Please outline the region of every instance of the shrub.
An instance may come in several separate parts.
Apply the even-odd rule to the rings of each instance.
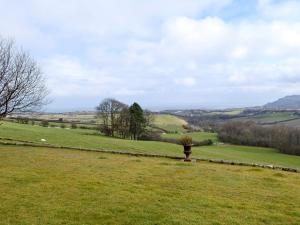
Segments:
[[[60,127],[64,129],[65,127],[66,129],[66,126],[63,122],[62,124],[61,122]]]
[[[188,136],[184,136],[180,138],[179,137],[178,141],[181,145],[185,146],[192,145],[193,144],[192,137]]]
[[[71,129],[77,129],[77,124],[75,123],[71,123]]]
[[[44,127],[48,127],[49,126],[49,122],[46,120],[42,120],[40,123],[40,125]]]
[[[18,118],[17,121],[17,123],[24,124],[28,124],[29,123],[29,119],[25,118]]]
[[[156,132],[147,131],[143,132],[139,138],[140,140],[153,141],[162,141],[162,138],[160,137],[160,133]]]
[[[100,127],[99,125],[99,131],[102,133],[107,136],[111,136],[112,132],[111,128],[109,126],[105,125],[101,125]]]
[[[82,125],[78,127],[81,129],[87,129],[87,127]]]
[[[195,142],[194,140],[193,145],[194,146],[206,146],[213,145],[213,141],[210,139],[206,139],[208,140],[204,140],[199,142]]]

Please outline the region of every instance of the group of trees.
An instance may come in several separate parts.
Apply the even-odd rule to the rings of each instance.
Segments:
[[[0,37],[0,119],[13,112],[18,112],[35,110],[47,103],[45,100],[48,93],[40,68],[36,62],[28,53],[17,47],[13,41],[9,39],[4,39]],[[124,138],[138,139],[143,133],[147,125],[150,121],[150,114],[146,112],[136,103],[135,103],[129,107],[129,106],[114,99],[105,99],[97,108],[98,115],[102,120],[101,131],[105,134],[111,136],[116,136]]]
[[[235,144],[257,146],[266,147],[270,147],[275,148],[279,150],[283,153],[296,155],[300,155],[300,128],[295,128],[283,126],[275,126],[265,127],[258,125],[253,122],[227,122],[220,127],[218,133],[220,140],[229,143]]]
[[[130,106],[127,105],[115,99],[107,98],[102,101],[96,108],[97,112],[97,117],[99,117],[102,122],[100,126],[100,131],[106,135],[114,137],[117,136],[123,138],[130,138],[135,140],[139,139],[145,130],[146,126],[150,124],[151,120],[151,114],[143,110],[138,103],[134,103]]]

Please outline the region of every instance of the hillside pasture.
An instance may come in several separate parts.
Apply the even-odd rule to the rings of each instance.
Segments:
[[[0,146],[0,224],[21,224],[25,225],[46,224],[71,224],[75,225],[110,224],[205,224],[241,224],[245,225],[260,224],[281,225],[300,224],[300,175],[291,173],[254,168],[205,163],[185,163],[175,160],[114,155],[94,152],[86,152],[41,148]]]
[[[86,122],[97,121],[96,114],[95,112],[71,112],[69,113],[38,113],[24,114],[23,117],[29,117],[33,119],[46,120],[57,120],[61,119],[64,121],[75,121]],[[17,116],[19,115],[14,115]]]
[[[203,114],[206,115],[225,115],[236,116],[240,114],[243,110],[244,109],[234,109],[232,110],[215,111],[211,111],[207,113]]]
[[[175,144],[153,141],[136,141],[113,138],[103,136],[96,132],[91,130],[73,129],[52,128],[28,125],[6,122],[0,125],[0,138],[9,138],[17,140],[30,141],[36,143],[44,144],[44,143],[61,146],[97,149],[111,150],[142,153],[159,154],[173,156],[182,156],[183,158],[182,146]],[[221,144],[210,146],[193,147],[192,157],[218,159],[232,160],[242,162],[269,164],[281,166],[286,166],[300,168],[300,156],[293,156],[279,153],[277,150],[269,148],[252,147]],[[46,142],[40,140],[45,138]]]
[[[251,120],[258,123],[276,123],[280,124],[280,122],[282,122],[299,118],[300,120],[300,116],[299,115],[294,113],[295,112],[274,112],[270,111],[270,112],[261,113],[261,114],[249,117],[247,117],[236,119],[239,120]]]
[[[160,128],[169,132],[184,132],[185,130],[183,127],[183,126],[188,124],[186,121],[178,117],[172,115],[164,114],[156,114],[158,115],[154,115],[154,120],[153,125],[156,127]]]

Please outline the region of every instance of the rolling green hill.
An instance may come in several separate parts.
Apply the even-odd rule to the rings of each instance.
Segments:
[[[46,139],[46,143],[63,146],[102,149],[146,153],[161,154],[173,156],[183,156],[182,147],[175,144],[151,141],[136,141],[119,139],[102,136],[94,131],[77,129],[71,129],[51,128],[13,123],[5,122],[0,127],[0,138],[9,138],[26,141],[31,141],[37,143],[45,143],[40,140],[42,139]],[[276,149],[267,148],[229,145],[224,144],[220,144],[210,146],[194,147],[192,157],[233,160],[242,162],[259,163],[294,167],[296,168],[300,168],[300,156],[293,156],[279,153]],[[200,136],[202,134],[196,134]]]
[[[294,112],[275,112],[269,111],[267,112],[263,112],[258,115],[253,116],[249,117],[240,118],[237,120],[251,120],[258,123],[265,124],[272,123],[276,123],[280,124],[285,122],[286,121],[300,119],[300,116]]]
[[[286,96],[275,101],[267,104],[263,106],[264,108],[269,109],[300,109],[300,95],[292,95],[290,96]]]
[[[164,114],[159,114],[154,116],[154,126],[158,127],[170,132],[184,132],[185,130],[183,127],[183,125],[187,125],[187,122],[184,120],[178,117],[172,115]]]
[[[254,168],[205,163],[185,163],[174,160],[114,155],[95,152],[83,152],[42,148],[0,146],[0,224],[20,224],[24,225],[43,224],[71,224],[75,225],[90,224],[172,224],[207,225],[216,224],[220,225],[235,224],[251,225],[255,224],[286,225],[293,225],[300,224],[300,176],[297,174]]]

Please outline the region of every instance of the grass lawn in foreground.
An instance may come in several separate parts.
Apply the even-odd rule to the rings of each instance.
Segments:
[[[20,224],[24,225],[47,224],[70,224],[74,225],[85,224],[185,224],[240,224],[245,225],[262,224],[279,225],[300,224],[300,175],[292,173],[255,168],[206,163],[185,163],[174,160],[125,156],[110,154],[41,148],[0,146],[0,224]]]
[[[73,129],[48,128],[37,126],[28,125],[4,122],[0,127],[0,137],[10,138],[41,143],[41,139],[47,139],[46,143],[63,146],[101,149],[112,150],[147,153],[164,154],[174,156],[183,156],[182,146],[174,144],[160,142],[146,141],[137,141],[118,139],[102,136],[90,130]],[[193,149],[192,157],[232,160],[243,162],[260,163],[286,166],[300,168],[300,156],[293,156],[279,153],[276,149],[267,148],[228,145],[215,145],[211,146],[195,147]]]

